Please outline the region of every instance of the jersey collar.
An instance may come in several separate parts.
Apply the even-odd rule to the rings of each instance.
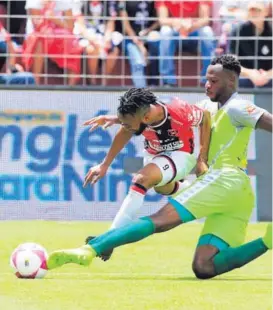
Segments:
[[[238,96],[238,92],[234,92],[231,96],[224,104],[224,106],[223,104],[221,108],[220,105],[219,101],[218,103],[218,110],[219,110],[228,104],[228,102],[232,100],[233,99]]]
[[[163,107],[164,111],[164,119],[158,124],[153,126],[151,125],[148,126],[152,128],[157,128],[163,125],[166,121],[168,116],[168,112],[166,107],[165,104],[158,102],[157,103],[157,104]]]

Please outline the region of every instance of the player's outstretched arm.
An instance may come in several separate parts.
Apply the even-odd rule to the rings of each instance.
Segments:
[[[84,123],[85,126],[90,126],[90,130],[88,131],[92,131],[98,128],[98,127],[102,127],[104,129],[108,128],[115,124],[120,124],[120,122],[117,116],[113,115],[101,115],[90,119],[85,122]]]
[[[266,111],[264,114],[263,112],[263,114],[258,121],[256,125],[256,128],[259,128],[265,130],[269,132],[272,132],[272,114]]]
[[[115,158],[120,152],[123,148],[128,142],[131,138],[133,134],[125,129],[126,128],[121,127],[117,133],[113,141],[108,153],[102,163],[94,167],[90,168],[87,174],[86,175],[85,180],[83,186],[86,187],[89,183],[94,184],[105,175],[109,167]]]
[[[208,169],[208,163],[207,165],[210,141],[211,133],[211,115],[209,111],[205,110],[204,109],[202,121],[199,126],[200,149],[197,161],[196,169],[196,173],[197,177],[205,173]]]
[[[114,159],[120,152],[129,141],[133,135],[133,134],[123,127],[121,127],[117,133],[113,141],[108,153],[103,162],[103,164],[107,165],[109,167]]]

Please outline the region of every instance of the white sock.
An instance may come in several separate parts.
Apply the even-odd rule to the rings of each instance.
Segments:
[[[122,204],[122,205],[115,217],[109,230],[124,226],[130,223],[135,219],[138,212],[143,204],[145,195],[146,194],[146,190],[143,186],[136,184],[135,184],[131,186],[130,190]]]

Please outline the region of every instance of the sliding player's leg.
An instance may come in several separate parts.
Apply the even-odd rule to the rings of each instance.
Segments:
[[[122,227],[115,229],[109,231],[89,241],[87,245],[77,249],[55,251],[49,256],[48,263],[48,268],[51,269],[62,266],[67,263],[74,263],[82,265],[89,265],[93,258],[119,246],[130,243],[139,241],[155,233],[169,230],[183,223],[186,223],[214,212],[217,208],[217,198],[212,208],[205,208],[207,199],[206,197],[207,193],[210,193],[209,186],[219,178],[220,174],[212,172],[200,177],[197,180],[174,199],[170,199],[170,202],[155,214],[149,217],[141,218]],[[186,208],[181,202],[185,200],[190,205]],[[222,200],[219,199],[218,204]],[[196,217],[193,212],[197,215]]]
[[[171,229],[183,223],[185,223],[195,219],[185,208],[179,206],[175,207],[168,203],[160,210],[155,214],[149,217],[144,217],[132,222],[125,226],[111,230],[93,239],[86,245],[76,249],[62,250],[51,253],[47,262],[48,269],[53,269],[68,263],[75,263],[81,265],[87,266],[90,264],[94,257],[99,256],[109,250],[117,247],[144,239],[155,233],[163,232]]]
[[[243,266],[254,260],[272,248],[272,227],[269,226],[264,238],[259,238],[253,241],[243,244],[246,234],[248,222],[254,207],[254,197],[249,178],[240,172],[236,175],[230,175],[230,180],[227,178],[225,182],[226,186],[235,186],[235,182],[239,191],[233,190],[233,195],[226,196],[225,200],[231,206],[223,212],[211,215],[207,218],[197,246],[193,263],[193,270],[198,279],[207,279],[213,277]],[[218,195],[222,192],[218,187]]]
[[[50,256],[48,262],[49,269],[55,268],[67,263],[77,263],[81,265],[88,265],[95,256],[99,256],[106,251],[125,244],[139,241],[155,233],[163,232],[171,229],[183,223],[186,223],[195,219],[210,215],[228,207],[224,202],[221,206],[222,199],[222,195],[215,195],[214,198],[207,198],[208,194],[215,193],[215,189],[223,187],[226,180],[225,174],[220,171],[212,171],[199,178],[190,186],[175,198],[170,200],[171,201],[155,214],[149,217],[142,218],[120,228],[111,230],[91,240],[87,245],[75,250],[64,250],[53,252]],[[82,255],[79,254],[82,248]],[[212,207],[207,207],[209,203]]]

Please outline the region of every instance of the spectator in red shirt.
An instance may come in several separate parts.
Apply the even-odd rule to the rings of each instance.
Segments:
[[[26,7],[28,15],[27,30],[27,37],[23,49],[23,60],[26,68],[31,68],[35,76],[37,84],[40,84],[41,74],[43,71],[45,56],[55,63],[61,68],[67,70],[68,76],[68,84],[73,85],[77,84],[81,70],[81,64],[82,54],[86,52],[89,72],[91,76],[91,83],[95,85],[96,81],[95,76],[97,72],[97,64],[98,49],[89,46],[85,48],[81,47],[76,36],[73,35],[74,21],[72,10],[74,3],[72,0],[26,0]]]
[[[168,85],[176,85],[176,76],[175,71],[174,56],[178,46],[178,43],[181,39],[182,49],[189,52],[195,52],[200,45],[200,51],[202,58],[202,65],[201,76],[205,76],[207,67],[210,63],[210,60],[215,48],[214,37],[212,29],[209,25],[210,21],[211,1],[163,1],[159,0],[156,4],[159,20],[161,27],[160,60],[160,73],[163,78],[163,84]],[[192,39],[199,37],[201,39]]]

